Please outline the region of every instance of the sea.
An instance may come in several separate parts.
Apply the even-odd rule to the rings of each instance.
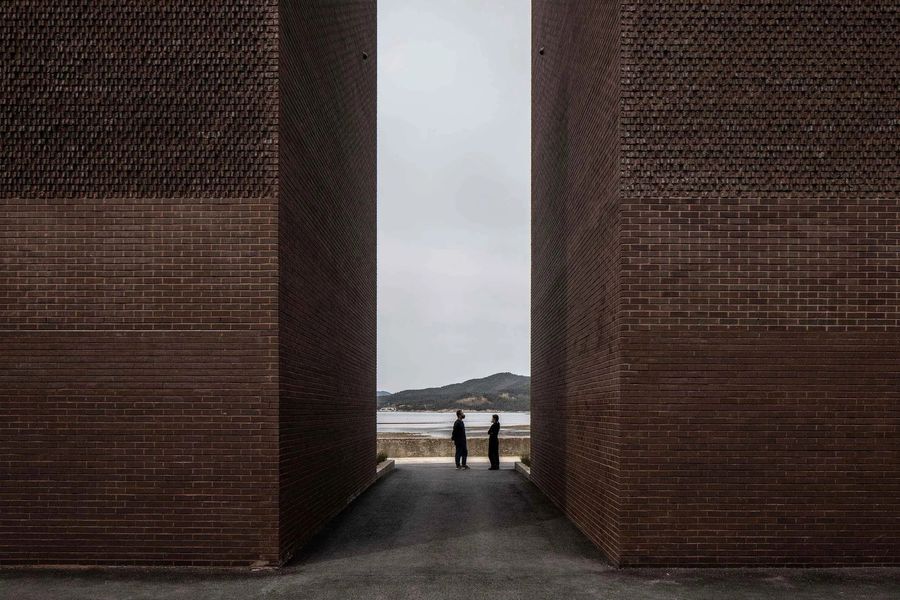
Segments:
[[[377,434],[416,434],[429,437],[449,438],[456,417],[455,412],[434,412],[418,411],[412,412],[390,411],[377,411]],[[530,412],[497,412],[501,426],[501,435],[505,437],[528,437],[530,433]],[[486,435],[493,412],[466,412],[465,424],[468,436]]]

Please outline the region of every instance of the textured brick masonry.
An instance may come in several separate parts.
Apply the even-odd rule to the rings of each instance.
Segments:
[[[533,423],[533,479],[619,565],[869,565],[900,563],[900,144],[900,6],[895,2],[802,2],[660,1],[605,3],[535,0],[533,27]]]
[[[175,3],[16,0],[5,5],[0,27],[0,411],[0,564],[279,565],[375,477],[375,2],[194,0]],[[896,565],[900,556],[900,163],[898,159],[900,7],[890,0],[573,2],[533,0],[533,479],[614,562],[623,565]]]
[[[4,6],[0,29],[0,200],[0,411],[0,564],[250,565],[280,563],[374,478],[375,240],[375,2],[279,2],[258,0],[168,2],[21,1]]]

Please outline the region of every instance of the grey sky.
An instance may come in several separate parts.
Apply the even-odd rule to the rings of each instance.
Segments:
[[[378,0],[378,388],[390,391],[441,385],[502,371],[529,374],[530,168],[530,0]]]

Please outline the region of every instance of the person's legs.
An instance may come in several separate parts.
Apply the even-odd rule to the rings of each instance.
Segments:
[[[490,438],[489,441],[489,458],[492,471],[499,469],[499,446],[497,438]]]
[[[455,463],[457,468],[461,468],[461,447],[458,443],[455,446]]]
[[[461,457],[461,463],[462,467],[466,468],[467,452],[467,445],[462,445],[460,449]]]

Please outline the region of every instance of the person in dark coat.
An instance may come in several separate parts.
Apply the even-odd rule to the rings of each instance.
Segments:
[[[463,422],[465,415],[461,409],[457,411],[457,419],[454,423],[451,438],[455,445],[455,461],[457,470],[470,468],[466,465],[467,457],[467,443],[466,439],[465,426]]]
[[[489,440],[488,445],[488,455],[490,462],[490,466],[489,470],[499,470],[499,442],[498,438],[500,427],[499,416],[495,413],[492,418],[492,423],[488,431]]]

